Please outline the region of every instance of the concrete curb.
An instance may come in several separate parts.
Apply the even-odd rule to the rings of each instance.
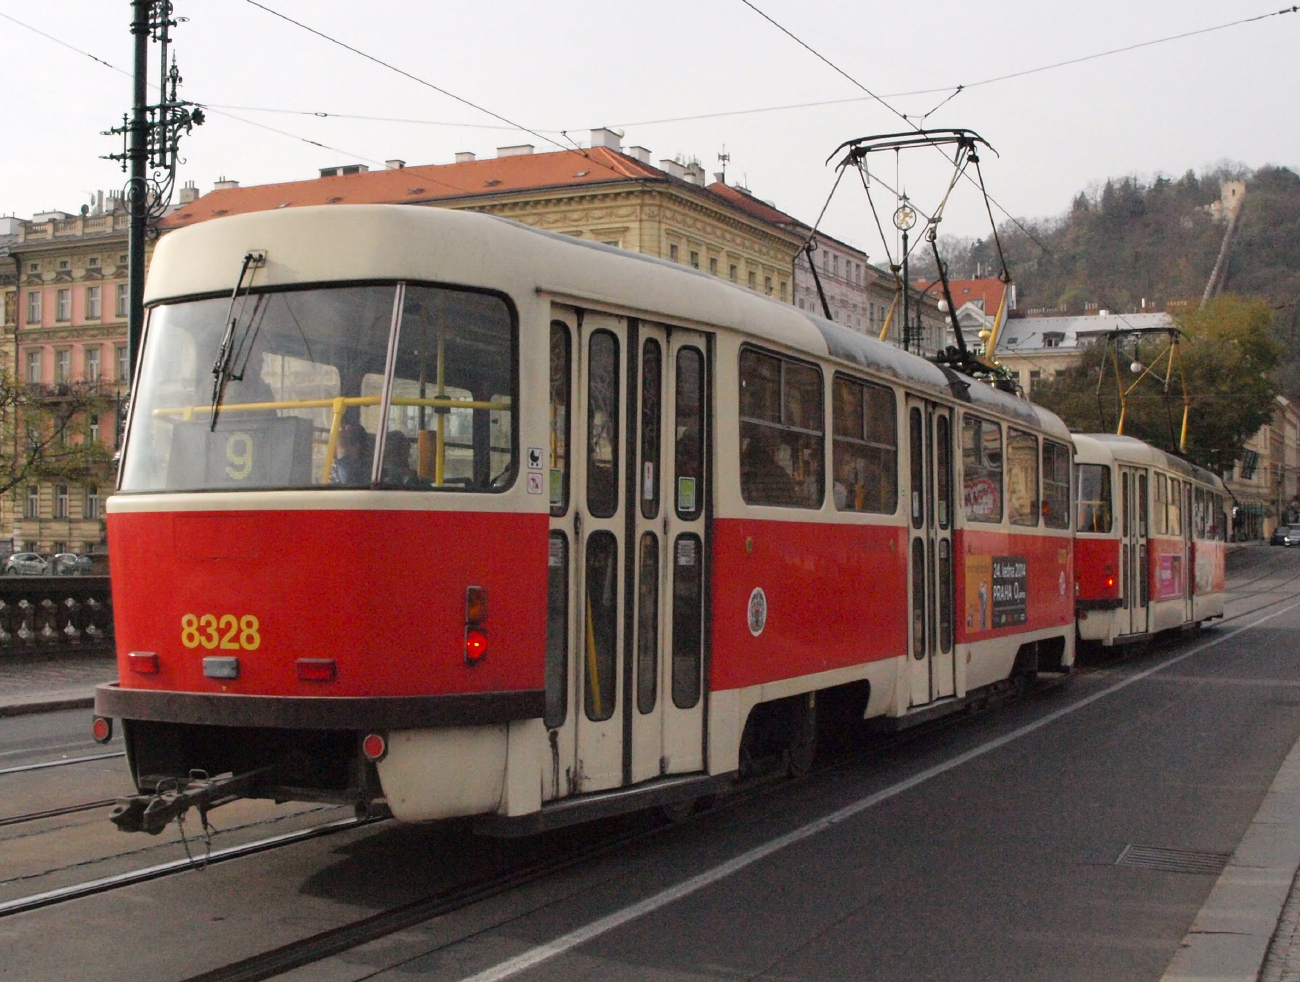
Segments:
[[[94,702],[94,696],[82,697],[58,698],[39,702],[30,702],[6,704],[0,703],[0,718],[60,711],[70,709],[93,708]]]
[[[1300,866],[1300,740],[1290,751],[1240,843],[1194,921],[1162,978],[1162,982],[1257,982]]]

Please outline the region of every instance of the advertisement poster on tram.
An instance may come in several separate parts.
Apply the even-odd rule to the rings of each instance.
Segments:
[[[1025,624],[1027,620],[1027,561],[1026,557],[967,555],[965,567],[966,628],[968,632],[974,633],[1005,627]]]

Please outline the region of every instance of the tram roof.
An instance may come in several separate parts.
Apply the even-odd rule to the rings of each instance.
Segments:
[[[1081,462],[1090,463],[1118,462],[1161,467],[1226,493],[1226,489],[1221,479],[1212,472],[1133,437],[1111,434],[1074,434],[1072,438],[1078,450]]]
[[[654,314],[691,323],[730,328],[798,352],[836,359],[949,401],[956,400],[1068,439],[1068,430],[1054,413],[819,316],[682,264],[524,225],[502,217],[440,208],[399,205],[325,205],[250,213],[220,218],[170,232],[161,239],[154,254],[146,288],[147,304],[174,298],[228,293],[233,289],[246,252],[266,251],[266,264],[255,272],[254,288],[313,283],[401,280],[450,283],[509,293],[521,303],[537,293]]]

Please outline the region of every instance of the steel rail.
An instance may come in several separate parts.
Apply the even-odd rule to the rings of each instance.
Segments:
[[[97,801],[74,805],[66,806],[20,815],[0,818],[0,827],[3,827],[37,821],[48,818],[55,817],[101,808],[106,808],[115,804],[115,799],[106,799]]]
[[[127,872],[67,886],[7,901],[0,902],[0,918],[6,917],[156,879],[199,866],[216,864],[260,853],[284,846],[330,835],[386,820],[349,818],[236,846],[213,851],[202,861],[187,858],[170,861]]]
[[[0,775],[34,771],[95,761],[124,757],[125,751],[118,751],[57,760],[25,765],[21,765],[0,769]]]

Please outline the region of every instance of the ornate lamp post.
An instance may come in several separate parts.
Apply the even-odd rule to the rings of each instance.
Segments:
[[[902,337],[904,351],[910,351],[912,339],[909,308],[910,284],[908,269],[909,248],[908,243],[908,232],[916,223],[916,212],[911,206],[905,193],[893,216],[893,223],[902,233],[903,297],[903,314]]]

